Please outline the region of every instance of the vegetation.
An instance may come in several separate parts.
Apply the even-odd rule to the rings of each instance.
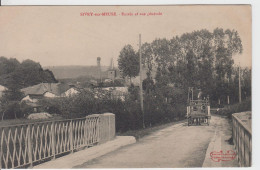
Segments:
[[[211,104],[215,106],[226,104],[232,104],[238,102],[238,67],[234,66],[233,56],[242,53],[243,49],[240,37],[237,31],[228,29],[224,30],[220,28],[216,28],[213,32],[204,29],[190,33],[186,33],[180,36],[176,36],[169,40],[165,39],[156,39],[150,43],[144,43],[142,46],[143,59],[142,64],[147,68],[147,79],[145,80],[146,92],[148,92],[157,87],[165,91],[165,90],[169,84],[173,84],[175,88],[177,88],[183,91],[182,95],[187,96],[188,87],[201,88],[203,93],[210,96]],[[244,99],[251,96],[251,68],[243,68],[241,70],[242,98]],[[156,76],[152,78],[152,70],[156,70]],[[125,69],[122,64],[120,69]],[[167,98],[167,92],[165,92],[165,98]],[[125,47],[121,50],[125,52]],[[128,70],[131,65],[127,65]]]
[[[63,98],[45,99],[40,101],[40,105],[44,106],[45,111],[52,113],[57,113],[61,114],[65,118],[70,118],[83,117],[92,114],[98,114],[108,112],[116,114],[116,126],[117,132],[124,132],[130,130],[134,130],[142,128],[142,123],[143,119],[141,111],[140,104],[138,97],[137,98],[138,92],[136,88],[134,89],[130,95],[127,95],[125,101],[111,97],[109,92],[99,89],[97,90],[83,91],[78,95],[67,98]],[[163,101],[159,98],[154,98],[146,102],[145,103],[146,112],[148,113],[145,118],[145,122],[146,126],[148,126],[156,124],[165,123],[184,118],[185,114],[185,108],[176,106],[172,107],[172,103]],[[150,105],[155,106],[150,108]]]
[[[235,104],[229,107],[225,107],[222,113],[229,114],[232,112],[242,111],[251,107],[248,103],[251,95],[251,68],[245,68],[241,70],[242,99],[245,100],[242,105],[236,104],[238,100],[238,67],[234,66],[233,55],[242,53],[242,46],[240,38],[238,34],[235,30],[225,30],[217,28],[212,32],[205,30],[195,31],[191,33],[186,33],[180,36],[176,36],[169,40],[165,39],[157,39],[150,43],[143,44],[142,49],[142,64],[146,69],[146,77],[143,82],[144,94],[144,118],[141,111],[140,104],[139,88],[133,85],[128,88],[129,95],[125,96],[125,101],[111,97],[110,93],[101,89],[82,90],[81,94],[67,98],[43,99],[39,104],[44,107],[44,111],[60,114],[65,118],[72,118],[107,112],[113,112],[116,116],[116,125],[118,133],[142,128],[143,119],[146,127],[181,119],[185,118],[188,87],[201,88],[204,93],[210,96],[211,105],[219,107],[219,103],[222,104]],[[17,81],[20,87],[30,84],[37,83],[45,71],[41,69],[40,65],[31,61],[22,62],[20,65],[29,65],[25,70],[20,73],[24,80],[23,81],[13,75],[19,76],[16,70],[21,68],[14,58],[9,60],[2,58],[0,59],[7,62],[10,68],[3,73],[1,72],[0,78],[10,74],[6,80],[11,80],[7,82]],[[131,45],[126,45],[121,51],[118,61],[119,69],[123,72],[123,76],[134,77],[138,75],[139,71],[139,67],[138,52],[134,51]],[[18,117],[29,111],[21,102],[19,105],[12,99],[21,99],[20,92],[10,86],[11,92],[3,97],[1,104],[2,113],[7,113],[8,108],[14,109],[9,113],[13,117]],[[56,81],[47,70],[48,75],[40,81]],[[21,73],[24,73],[29,71],[34,72],[31,78]],[[82,77],[77,80],[84,82],[87,77]],[[121,85],[121,82],[116,82],[112,85]],[[156,76],[151,75],[154,70],[156,70]],[[6,65],[1,64],[1,70]],[[28,84],[23,82],[28,79]],[[103,84],[102,87],[107,86]]]
[[[240,103],[237,103],[232,105],[228,105],[223,108],[219,109],[216,113],[216,114],[228,116],[230,118],[232,118],[232,114],[235,113],[237,113],[247,111],[251,111],[251,106],[252,106],[251,102],[251,98],[249,98],[245,100]]]
[[[138,75],[139,71],[139,58],[137,54],[134,50],[132,46],[131,45],[127,45],[125,46],[124,46],[120,53],[118,60],[118,66],[121,71],[122,71],[123,77],[129,76],[128,77],[130,78],[130,81],[132,77],[136,77]]]
[[[8,89],[10,88],[14,89],[19,89],[30,86],[38,84],[42,82],[54,83],[57,82],[53,74],[50,70],[43,70],[40,64],[35,62],[31,60],[25,60],[21,63],[17,60],[13,58],[8,59],[4,57],[0,57],[0,84],[7,87]]]
[[[0,84],[8,88],[4,91],[2,96],[0,99],[0,113],[1,119],[9,119],[20,118],[24,116],[27,112],[29,108],[24,104],[20,103],[21,99],[22,99],[23,95],[20,90],[22,88],[38,84],[42,82],[46,82],[51,83],[57,82],[57,81],[51,71],[47,70],[43,70],[40,64],[35,62],[31,60],[26,60],[20,63],[19,61],[13,58],[8,59],[4,57],[0,57]]]

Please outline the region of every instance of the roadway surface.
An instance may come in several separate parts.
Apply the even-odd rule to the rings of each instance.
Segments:
[[[228,119],[213,115],[209,126],[206,125],[202,126],[187,126],[187,123],[180,123],[155,132],[141,139],[136,143],[125,147],[85,163],[74,168],[166,168],[189,167],[203,167],[207,161],[206,166],[214,167],[229,166],[237,166],[236,160],[224,164],[220,162],[212,162],[209,157],[209,154],[207,150],[210,143],[214,149],[224,150],[228,148],[232,148],[228,142],[228,140],[231,136],[231,127]],[[220,141],[212,144],[212,138],[216,138]]]

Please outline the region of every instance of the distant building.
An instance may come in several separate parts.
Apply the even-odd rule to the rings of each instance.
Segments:
[[[97,69],[99,79],[97,80],[100,82],[102,82],[101,67],[101,57],[97,57],[97,67],[98,71]]]
[[[21,89],[21,93],[22,91],[25,95],[25,96],[22,100],[22,101],[26,101],[34,103],[38,101],[40,99],[47,98],[64,97],[68,97],[79,93],[79,91],[75,86],[64,84],[66,83],[41,83],[36,85]]]
[[[108,79],[111,79],[109,80],[114,81],[116,78],[116,71],[114,68],[113,70],[111,69],[109,70],[108,71],[108,77],[107,75]]]
[[[8,89],[4,86],[0,85],[0,99],[2,96],[4,91]]]
[[[107,72],[107,79],[110,79],[113,83],[114,81],[114,80],[118,79],[122,79],[122,74],[120,70],[114,67],[113,58],[111,60],[110,66]]]
[[[72,96],[79,93],[79,91],[76,87],[72,87],[70,88],[66,91],[61,94],[61,97],[65,97]]]

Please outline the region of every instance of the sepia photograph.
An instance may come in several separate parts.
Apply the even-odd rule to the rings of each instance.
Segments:
[[[167,5],[67,6],[0,6],[0,169],[77,169],[100,168],[195,168],[252,167],[252,161],[252,16],[252,5],[236,5]]]

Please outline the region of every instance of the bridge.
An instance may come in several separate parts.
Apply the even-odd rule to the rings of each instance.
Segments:
[[[210,126],[188,126],[186,121],[181,121],[163,129],[156,131],[149,135],[142,138],[136,142],[132,137],[115,137],[115,119],[114,115],[109,113],[101,115],[92,115],[82,119],[62,121],[63,122],[48,122],[38,125],[16,125],[11,128],[1,127],[1,168],[16,168],[23,167],[44,168],[129,168],[167,168],[190,167],[228,167],[251,166],[251,130],[243,123],[242,118],[247,119],[250,113],[234,114],[232,121],[224,117],[217,115],[212,115]],[[40,164],[38,164],[47,159],[50,161]]]

